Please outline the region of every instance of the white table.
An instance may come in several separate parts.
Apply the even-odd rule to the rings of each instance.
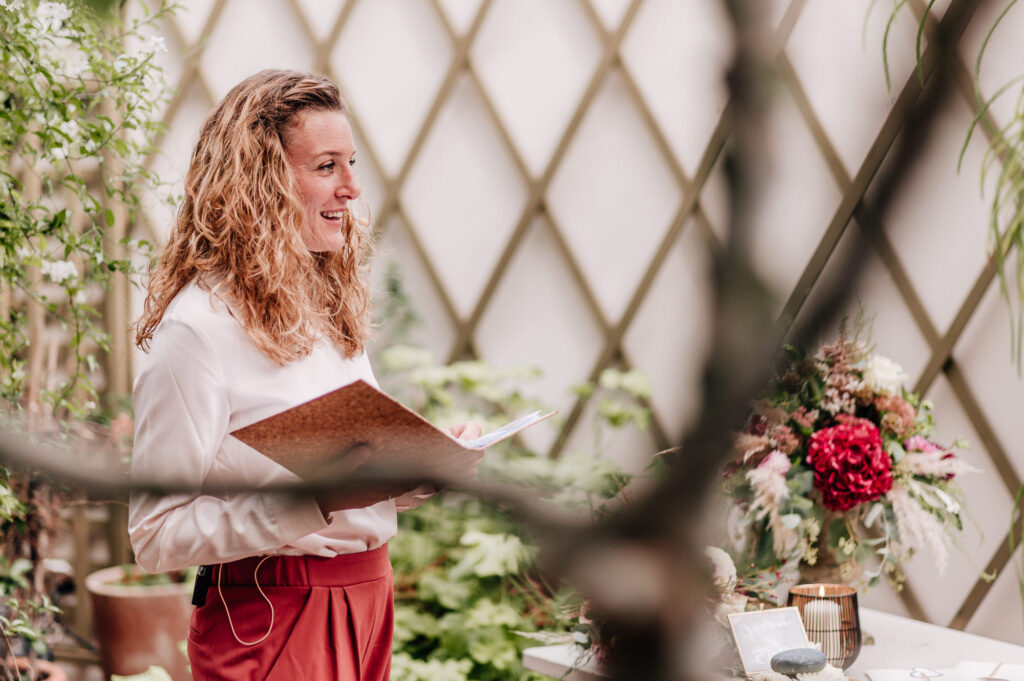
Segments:
[[[914,667],[928,667],[934,669],[953,668],[959,661],[970,660],[1001,662],[1008,664],[1024,664],[1024,647],[930,624],[891,614],[862,607],[860,611],[862,632],[874,637],[875,644],[863,646],[855,662],[845,673],[856,681],[865,681],[867,671],[880,668],[907,669]],[[577,646],[569,644],[529,648],[523,652],[524,666],[528,669],[565,681],[602,681],[607,679],[592,660],[567,675],[579,655]]]

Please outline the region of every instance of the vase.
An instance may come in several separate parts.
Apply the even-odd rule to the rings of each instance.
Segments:
[[[856,582],[863,572],[862,566],[852,565],[855,571],[843,578],[840,567],[837,552],[829,547],[829,534],[832,523],[837,520],[843,518],[842,514],[831,512],[826,512],[818,538],[817,560],[814,565],[809,565],[801,561],[799,568],[800,578],[800,583],[805,584],[815,583],[824,584],[848,584]],[[856,523],[858,521],[847,518],[848,522]]]
[[[822,584],[833,584],[844,583],[841,574],[840,565],[835,552],[824,546],[819,545],[817,562],[812,566],[802,562],[799,569],[800,575],[800,583],[805,584],[817,583]]]

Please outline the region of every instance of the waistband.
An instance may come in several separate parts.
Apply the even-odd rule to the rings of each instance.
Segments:
[[[224,564],[212,566],[211,580],[213,584],[221,583],[226,586],[254,586],[257,582],[262,587],[283,586],[314,587],[328,587],[347,586],[391,576],[392,572],[387,543],[378,548],[364,552],[326,557],[303,555],[296,556],[286,555],[256,556]]]

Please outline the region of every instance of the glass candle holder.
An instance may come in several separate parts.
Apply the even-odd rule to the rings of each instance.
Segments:
[[[816,584],[795,585],[789,592],[788,605],[798,607],[809,640],[819,644],[829,663],[844,670],[853,664],[859,654],[862,640],[856,590],[849,586],[840,584]]]

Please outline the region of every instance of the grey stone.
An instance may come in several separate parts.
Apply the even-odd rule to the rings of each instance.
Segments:
[[[799,648],[780,652],[773,656],[770,661],[772,670],[782,674],[791,675],[799,673],[813,673],[824,669],[827,663],[827,659],[824,653],[813,648]]]

